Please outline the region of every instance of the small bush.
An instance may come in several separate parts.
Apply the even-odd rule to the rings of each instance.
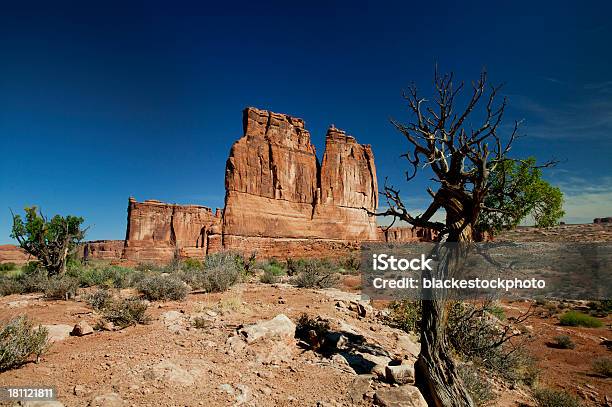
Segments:
[[[22,266],[22,273],[26,275],[34,274],[35,273],[44,272],[46,276],[46,271],[42,265],[37,261],[31,261]]]
[[[260,282],[267,284],[274,284],[278,282],[279,280],[279,276],[272,271],[265,270],[263,274],[262,274],[260,278]]]
[[[340,278],[333,268],[330,268],[329,263],[323,260],[313,259],[312,260],[304,261],[299,269],[299,273],[294,278],[293,282],[297,287],[304,288],[328,288],[334,286]]]
[[[568,311],[559,318],[561,325],[566,326],[578,326],[596,328],[603,326],[603,324],[600,320],[596,318],[577,311]]]
[[[265,271],[264,272],[270,275],[278,277],[287,274],[287,268],[283,264],[279,262],[275,259],[271,259],[261,264],[261,268]]]
[[[148,307],[148,303],[137,298],[128,298],[111,303],[104,311],[103,316],[106,320],[121,328],[123,328],[138,324],[144,324],[149,323],[150,319],[146,312]]]
[[[494,305],[487,308],[487,312],[499,319],[501,321],[505,319],[506,318],[504,309],[500,306]]]
[[[24,292],[24,288],[22,284],[17,279],[9,277],[0,277],[0,296],[4,296],[14,294],[19,294]]]
[[[0,263],[0,272],[11,271],[16,270],[18,265],[12,262],[8,262],[6,263]]]
[[[137,286],[138,290],[148,299],[153,301],[162,300],[183,300],[187,295],[188,289],[185,283],[176,276],[156,274],[145,278]]]
[[[44,286],[43,292],[44,292],[46,298],[53,299],[59,299],[68,300],[75,297],[78,286],[78,280],[75,279],[66,275],[55,275],[55,276],[48,278]]]
[[[406,300],[399,301],[394,301],[389,305],[390,313],[388,320],[389,325],[403,330],[406,332],[417,332],[420,326],[421,312],[420,304],[418,301]]]
[[[476,406],[484,406],[490,401],[496,398],[496,396],[492,389],[492,385],[487,379],[486,375],[480,372],[478,368],[473,365],[464,364],[459,367],[458,372],[469,394]]]
[[[559,390],[547,389],[539,389],[534,392],[534,398],[536,402],[538,407],[581,407],[582,405],[580,401],[576,398],[565,392]]]
[[[192,258],[188,258],[183,261],[182,270],[188,270],[193,269],[198,270],[203,268],[203,264],[200,260]]]
[[[104,289],[99,289],[94,292],[86,296],[85,301],[93,308],[97,310],[101,310],[105,309],[110,306],[113,301],[113,296],[108,290]]]
[[[25,316],[21,316],[11,320],[7,323],[3,323],[0,329],[0,371],[5,371],[19,366],[27,362],[33,355],[37,359],[45,352],[48,347],[48,331],[40,325],[36,330],[32,322]]]
[[[206,257],[204,264],[204,270],[198,277],[198,282],[201,288],[209,292],[220,292],[225,291],[235,284],[240,282],[245,272],[245,270],[239,256],[231,252],[221,252]]]
[[[568,335],[558,335],[553,338],[554,341],[551,346],[560,349],[573,349],[575,348],[575,344]]]
[[[88,287],[95,286],[111,288],[124,288],[128,286],[128,278],[129,274],[133,273],[133,270],[127,268],[116,266],[104,266],[100,267],[76,267],[68,271],[68,274],[79,280],[79,285],[83,287]]]
[[[607,377],[612,377],[612,359],[607,357],[601,357],[593,361],[592,366],[593,371],[602,376]]]

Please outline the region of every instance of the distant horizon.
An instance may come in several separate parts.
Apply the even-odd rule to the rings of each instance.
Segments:
[[[317,7],[236,4],[232,9],[195,2],[172,5],[155,2],[122,4],[120,14],[112,6],[72,3],[6,4],[0,16],[0,135],[4,153],[0,165],[0,244],[12,244],[10,210],[20,214],[26,206],[37,205],[48,215],[80,215],[90,227],[88,240],[117,240],[125,235],[127,198],[146,199],[222,208],[224,203],[224,169],[231,146],[242,134],[242,109],[251,106],[304,119],[320,161],[327,129],[332,123],[373,149],[379,184],[386,178],[400,189],[409,209],[419,214],[428,204],[429,177],[422,175],[407,183],[402,175],[407,166],[399,156],[408,146],[389,122],[390,116],[404,123],[411,120],[400,92],[414,82],[425,97],[431,97],[434,66],[469,84],[485,67],[492,84],[505,83],[501,93],[509,98],[504,130],[516,120],[523,120],[522,132],[512,152],[515,157],[536,156],[540,162],[556,157],[561,164],[545,172],[543,177],[565,193],[566,224],[591,223],[594,218],[612,216],[612,161],[612,53],[604,52],[612,35],[612,3],[603,1],[589,8],[572,2],[515,2],[511,4],[469,3],[425,4],[387,3],[384,8],[364,2],[322,4]]]

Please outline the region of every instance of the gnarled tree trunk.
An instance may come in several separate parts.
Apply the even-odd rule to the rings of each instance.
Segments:
[[[443,407],[472,407],[474,404],[458,374],[457,368],[448,350],[446,331],[449,304],[448,291],[444,289],[429,289],[425,294],[427,299],[422,300],[421,343],[421,350],[417,361],[415,365],[417,384],[430,406]],[[440,279],[452,277],[454,273],[462,264],[465,257],[466,246],[472,241],[472,226],[468,220],[470,215],[466,210],[470,207],[451,197],[446,202],[445,208],[447,212],[446,223],[450,230],[447,241],[439,243],[435,250],[438,260],[438,267],[433,271],[424,270],[423,278],[433,278]]]

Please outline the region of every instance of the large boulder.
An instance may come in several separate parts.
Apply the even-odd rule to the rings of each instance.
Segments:
[[[270,320],[261,322],[240,329],[239,332],[249,344],[264,338],[268,339],[289,340],[294,339],[296,326],[285,314],[280,314]]]
[[[427,407],[427,403],[420,392],[416,387],[409,385],[405,385],[399,387],[383,388],[376,391],[374,399],[377,405],[384,407]]]

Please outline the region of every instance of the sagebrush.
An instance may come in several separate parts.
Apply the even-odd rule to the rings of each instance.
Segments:
[[[0,331],[0,371],[4,371],[18,367],[34,358],[37,360],[48,348],[48,332],[46,328],[39,326],[35,328],[33,323],[25,316],[20,316],[2,324]]]

